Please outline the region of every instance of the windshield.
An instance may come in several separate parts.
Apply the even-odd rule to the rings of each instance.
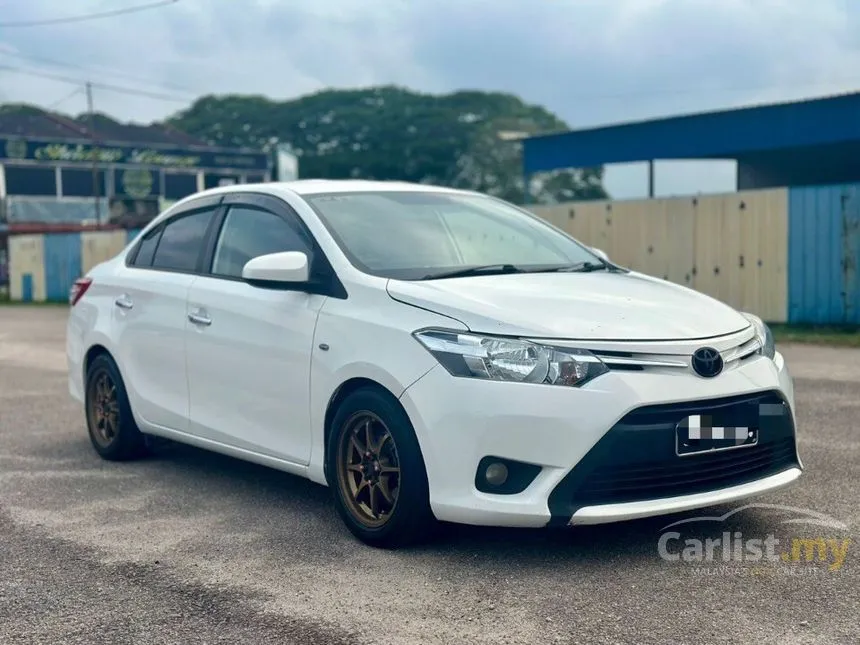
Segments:
[[[481,266],[489,272],[507,273],[523,271],[555,270],[584,265],[603,265],[602,260],[582,245],[533,216],[505,202],[486,196],[421,191],[381,191],[309,195],[305,197],[353,264],[364,272],[383,277],[411,280],[439,278]]]

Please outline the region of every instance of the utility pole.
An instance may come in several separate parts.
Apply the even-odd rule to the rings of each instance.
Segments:
[[[94,204],[97,225],[101,224],[100,209],[100,198],[99,177],[96,134],[95,131],[93,100],[92,91],[92,84],[88,81],[86,84],[86,91],[88,110],[88,124],[91,140],[92,169]]]

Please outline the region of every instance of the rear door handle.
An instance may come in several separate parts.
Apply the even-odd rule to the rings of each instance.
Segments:
[[[196,312],[188,314],[188,320],[193,323],[200,325],[207,326],[211,325],[212,321],[209,317],[203,314]]]
[[[127,294],[123,294],[115,300],[115,305],[123,309],[133,309],[133,303]]]

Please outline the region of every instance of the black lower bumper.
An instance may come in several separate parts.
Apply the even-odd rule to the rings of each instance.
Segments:
[[[751,482],[798,466],[794,423],[789,406],[780,393],[775,392],[683,403],[642,407],[629,413],[607,432],[557,486],[549,496],[549,509],[552,516],[551,525],[567,524],[577,509],[587,506],[660,499],[716,490]],[[708,417],[715,426],[757,428],[759,441],[754,445],[722,451],[705,452],[681,457],[676,452],[677,425],[693,414]]]

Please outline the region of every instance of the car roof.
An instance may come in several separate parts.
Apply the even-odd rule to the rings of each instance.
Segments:
[[[331,193],[360,192],[397,191],[409,190],[410,191],[460,193],[468,192],[447,187],[399,181],[382,181],[347,179],[300,179],[295,181],[239,184],[214,188],[196,193],[192,197],[196,197],[246,191],[276,195],[281,194],[286,191],[301,195],[307,195]]]

